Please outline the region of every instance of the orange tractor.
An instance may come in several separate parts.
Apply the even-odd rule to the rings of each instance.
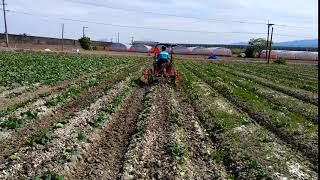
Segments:
[[[151,69],[145,69],[144,72],[144,82],[148,84],[153,84],[151,83],[157,82],[161,79],[165,80],[169,83],[171,83],[175,85],[180,79],[180,75],[178,71],[176,70],[174,66],[173,49],[176,45],[166,44],[157,44],[154,49],[153,66]],[[162,46],[166,46],[167,51],[170,55],[169,61],[167,62],[160,62],[157,56],[160,52],[159,50]]]

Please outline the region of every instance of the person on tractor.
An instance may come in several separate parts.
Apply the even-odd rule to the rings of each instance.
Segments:
[[[166,74],[166,68],[164,67],[168,66],[164,64],[169,64],[170,60],[170,56],[168,52],[166,51],[166,47],[164,46],[162,46],[161,52],[156,56],[157,64],[158,74],[161,71],[165,72],[163,73]]]

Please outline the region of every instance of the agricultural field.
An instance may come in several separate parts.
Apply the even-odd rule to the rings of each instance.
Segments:
[[[318,179],[318,66],[293,64],[283,65],[219,61],[215,62],[191,59],[176,60],[175,67],[180,71],[181,79],[175,86],[161,81],[150,85],[143,84],[141,79],[144,68],[150,68],[152,62],[146,57],[89,55],[22,52],[0,52],[0,179],[172,179]]]

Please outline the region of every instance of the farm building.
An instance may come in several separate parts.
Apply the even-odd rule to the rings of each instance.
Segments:
[[[148,53],[152,51],[152,47],[150,46],[145,45],[141,44],[135,44],[131,46],[128,51],[131,52],[135,52]]]
[[[119,43],[114,43],[110,45],[109,50],[111,51],[115,51],[124,52],[128,51],[129,48],[128,45],[123,44]]]
[[[192,54],[192,50],[191,50],[188,48],[184,46],[177,46],[173,48],[173,53],[175,54],[190,55]]]

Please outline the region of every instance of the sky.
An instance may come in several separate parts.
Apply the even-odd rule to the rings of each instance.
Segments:
[[[61,38],[61,25],[64,24],[65,28],[64,38],[79,39],[82,35],[83,26],[87,27],[84,34],[94,40],[117,41],[117,34],[119,33],[121,43],[130,43],[131,39],[143,41],[152,41],[176,43],[193,43],[226,44],[241,42],[246,42],[251,38],[266,38],[268,20],[272,23],[276,24],[274,27],[274,41],[279,42],[303,39],[318,39],[318,0],[221,0],[118,0],[23,0],[6,0],[8,32],[14,34],[20,34],[25,33],[30,35]],[[4,32],[3,14],[1,12],[0,19],[0,31]]]

